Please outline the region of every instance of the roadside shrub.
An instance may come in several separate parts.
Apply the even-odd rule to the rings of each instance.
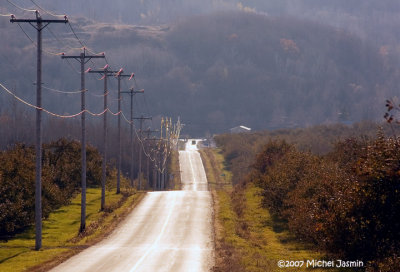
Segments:
[[[367,271],[400,271],[400,176],[400,139],[385,137],[383,131],[388,131],[388,127],[380,130],[377,137],[371,138],[376,131],[375,125],[357,124],[351,129],[342,126],[324,127],[244,134],[216,136],[216,141],[225,156],[234,175],[238,173],[239,181],[253,182],[262,189],[263,204],[270,212],[284,220],[290,230],[299,239],[313,244],[316,249],[347,260],[360,260],[368,264]],[[320,152],[328,146],[331,153]],[[240,196],[241,185],[234,189]]]
[[[34,209],[34,182],[35,178],[34,149],[21,145],[16,145],[14,149],[0,153],[0,223],[0,236],[11,233],[25,226],[27,222],[33,222],[34,218],[34,213],[32,212]]]
[[[263,204],[273,213],[286,220],[289,228],[299,239],[312,243],[318,248],[338,257],[369,262],[371,268],[383,269],[389,265],[390,269],[398,268],[398,259],[396,254],[400,251],[400,186],[400,144],[395,138],[385,138],[381,133],[378,138],[368,143],[351,139],[336,144],[335,150],[323,158],[306,152],[300,152],[283,142],[271,142],[266,145],[261,153],[257,155],[253,171],[250,176],[252,181],[262,188]]]
[[[268,208],[271,212],[286,219],[286,211],[292,205],[285,200],[290,192],[296,188],[297,184],[307,172],[312,172],[318,165],[318,157],[309,153],[303,153],[298,151],[292,146],[283,141],[279,142],[275,141],[270,141],[264,148],[262,152],[257,155],[256,160],[253,166],[252,179],[259,187],[263,189],[263,205]]]
[[[304,241],[312,243],[318,246],[318,248],[343,257],[353,241],[355,235],[350,231],[353,224],[354,216],[352,213],[354,206],[358,206],[356,193],[359,187],[357,182],[347,173],[338,167],[338,164],[326,160],[320,159],[317,164],[303,175],[297,184],[296,188],[290,192],[285,200],[286,205],[288,208],[285,215],[288,220],[288,225],[291,231]]]
[[[352,246],[352,250],[347,254],[355,253],[365,256],[370,260],[391,259],[387,257],[397,256],[400,251],[400,147],[399,139],[389,138],[385,138],[381,133],[377,139],[368,146],[365,156],[361,157],[356,166],[355,172],[360,181],[360,189],[357,196],[360,200],[360,205],[355,207],[353,213],[357,215],[356,220],[359,223],[355,225],[353,230],[357,235]],[[396,269],[400,269],[398,265]]]
[[[34,147],[18,144],[6,151],[0,152],[0,238],[6,239],[10,236],[30,225],[34,222],[35,196],[35,152]],[[42,184],[42,213],[44,217],[48,216],[50,212],[56,209],[62,205],[67,204],[73,195],[80,189],[81,181],[81,150],[79,142],[61,139],[44,146],[43,151]],[[87,182],[88,186],[96,186],[100,184],[101,176],[101,156],[97,150],[92,147],[87,147]]]

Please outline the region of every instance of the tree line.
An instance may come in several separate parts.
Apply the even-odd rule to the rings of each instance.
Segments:
[[[19,143],[7,150],[0,151],[0,239],[8,239],[14,234],[24,229],[34,223],[35,200],[34,196],[35,188],[35,151],[33,146]],[[81,165],[81,146],[78,141],[63,139],[51,142],[43,146],[42,202],[43,216],[47,217],[50,212],[68,203],[72,196],[80,189]],[[102,158],[100,152],[90,144],[87,148],[87,183],[89,187],[96,187],[100,186],[101,176],[101,164]],[[107,168],[108,177],[107,181],[111,183],[110,174],[110,167]]]
[[[32,135],[34,120],[34,116],[29,114],[29,110],[18,110],[10,114],[4,110],[0,117],[0,147],[0,239],[9,239],[15,234],[32,225],[34,219],[35,165],[35,154]],[[44,123],[44,139],[42,161],[42,202],[43,216],[47,218],[48,214],[63,205],[68,204],[71,198],[81,191],[81,158],[80,125],[79,120],[67,120],[48,117]],[[126,127],[121,134],[121,144],[126,148],[122,148],[121,186],[123,193],[136,191],[131,186],[137,187],[137,180],[140,174],[143,186],[141,189],[152,189],[157,190],[157,183],[161,162],[147,161],[147,156],[142,153],[142,166],[141,173],[139,173],[139,152],[143,152],[143,147],[152,159],[161,160],[155,151],[162,152],[156,141],[147,141],[147,132],[143,130],[143,145],[134,133],[134,157],[132,162],[130,144],[130,132]],[[87,147],[87,187],[101,187],[102,163],[103,159],[101,153],[103,140],[100,132],[103,128],[101,123],[92,122],[87,128],[89,139]],[[118,154],[117,141],[117,129],[115,125],[109,128],[108,148],[109,152],[106,169],[107,177],[106,187],[110,189],[116,187],[116,159]],[[131,175],[131,166],[133,162],[133,181],[127,181]],[[166,182],[169,187],[169,175],[166,175]],[[165,167],[170,167],[170,159]]]
[[[398,222],[400,203],[400,168],[400,143],[398,138],[385,136],[382,130],[378,130],[376,137],[351,137],[342,139],[334,143],[331,150],[323,155],[318,155],[308,150],[302,150],[282,139],[272,137],[247,159],[248,170],[238,182],[237,189],[251,182],[262,189],[263,206],[280,219],[299,240],[309,243],[316,249],[326,252],[328,256],[350,260],[360,260],[367,264],[367,271],[394,271],[400,268],[398,253],[400,249],[400,226]],[[232,169],[239,167],[238,162],[242,156],[241,148],[235,149],[231,142],[235,137],[224,135],[216,138]],[[247,135],[241,135],[240,138],[246,139]]]

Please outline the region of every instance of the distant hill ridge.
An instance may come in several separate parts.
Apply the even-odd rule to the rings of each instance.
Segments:
[[[397,58],[389,49],[385,50],[346,31],[306,20],[286,17],[273,17],[255,12],[227,11],[181,19],[178,23],[159,26],[133,26],[121,24],[99,24],[84,18],[73,18],[74,26],[79,36],[98,52],[106,51],[111,63],[128,71],[134,71],[141,86],[146,89],[151,112],[154,116],[165,114],[174,117],[181,116],[186,124],[186,133],[201,135],[207,130],[212,133],[226,131],[240,123],[255,129],[304,126],[321,123],[352,122],[365,119],[378,120],[383,116],[385,99],[395,95],[398,86],[397,71]],[[17,92],[33,102],[34,92],[23,91],[31,89],[35,77],[34,70],[35,57],[34,48],[19,29],[5,21],[1,21],[0,33],[2,37],[0,54],[3,71],[2,79],[10,86],[15,83]],[[48,86],[71,91],[79,87],[77,75],[58,57],[46,56],[44,60],[44,79]],[[73,113],[79,111],[79,99],[58,97],[46,95],[44,103],[48,108]],[[66,43],[78,46],[68,28],[52,28]],[[60,50],[61,45],[46,33],[45,47]],[[102,101],[91,98],[88,102],[90,108],[101,110]],[[93,91],[101,89],[99,82],[89,78],[88,89]],[[0,100],[5,109],[9,104],[9,98],[1,93]],[[139,103],[136,113],[140,113],[143,103]]]

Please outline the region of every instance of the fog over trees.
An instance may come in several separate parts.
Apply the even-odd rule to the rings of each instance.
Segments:
[[[200,135],[225,131],[235,125],[244,125],[257,129],[304,126],[321,123],[352,122],[366,119],[382,120],[385,99],[396,95],[398,83],[398,29],[400,6],[396,1],[335,1],[329,2],[300,0],[296,1],[147,1],[36,1],[37,4],[60,13],[67,12],[79,37],[97,52],[105,51],[114,69],[123,67],[126,72],[135,72],[139,87],[146,90],[147,103],[138,97],[136,111],[137,115],[148,109],[153,116],[168,115],[174,118],[181,116],[186,125],[184,133]],[[9,24],[8,19],[0,18],[2,82],[29,101],[35,100],[35,48],[16,25]],[[44,55],[44,86],[65,90],[79,89],[79,76],[60,56]],[[47,51],[76,53],[68,47],[81,47],[67,26],[49,26],[62,42],[57,41],[51,33],[44,31],[44,45]],[[79,113],[80,101],[76,96],[62,96],[52,93],[44,93],[45,108],[61,113]],[[94,94],[102,94],[102,83],[92,76],[88,76],[88,90]],[[2,115],[12,111],[11,98],[3,93],[0,97]],[[88,97],[88,107],[94,111],[102,111],[102,98]],[[21,14],[10,6],[3,6],[0,11]],[[34,39],[35,33],[27,25],[23,29]],[[116,82],[111,82],[112,96],[116,98]],[[124,102],[124,112],[128,111],[127,96]],[[116,102],[111,98],[111,108],[116,108]],[[97,68],[104,66],[104,62],[98,61]],[[34,7],[31,2],[24,7]],[[77,69],[77,63],[70,63]],[[123,87],[130,87],[131,81]]]

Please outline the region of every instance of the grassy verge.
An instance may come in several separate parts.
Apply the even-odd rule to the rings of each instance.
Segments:
[[[336,270],[322,269],[306,269],[288,268],[280,269],[277,265],[278,260],[296,261],[307,260],[324,260],[323,255],[310,249],[307,245],[297,242],[294,238],[276,218],[272,218],[268,211],[261,207],[261,199],[260,190],[250,183],[245,186],[238,186],[234,188],[230,185],[231,174],[226,170],[223,158],[217,149],[203,149],[201,154],[211,186],[214,203],[215,220],[216,264],[213,271],[228,271],[232,272],[239,271],[304,271],[308,270],[329,272]]]
[[[87,228],[85,232],[81,234],[78,233],[80,225],[80,194],[73,198],[70,205],[64,206],[50,214],[49,218],[43,221],[43,248],[39,251],[34,251],[35,237],[35,232],[34,227],[30,228],[7,242],[0,242],[0,271],[45,271],[55,266],[66,259],[99,241],[111,232],[119,222],[123,220],[144,195],[143,193],[132,194],[125,192],[118,195],[114,191],[106,191],[106,211],[100,212],[101,189],[97,188],[92,188],[87,190]]]

